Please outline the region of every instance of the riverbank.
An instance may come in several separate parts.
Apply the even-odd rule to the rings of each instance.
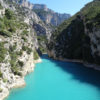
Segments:
[[[86,67],[92,68],[96,70],[99,70],[100,72],[100,66],[95,64],[87,63],[81,60],[71,59],[72,60],[68,59],[60,58],[55,58],[55,60],[57,60],[67,62],[80,63],[84,65]]]
[[[41,63],[42,61],[40,57],[39,59],[35,60],[34,59],[34,63]]]
[[[30,73],[31,72],[33,72],[35,67],[35,63],[39,63],[43,61],[39,58],[38,60],[33,60],[33,59],[32,55],[27,62],[26,63],[26,64],[23,69],[22,74],[23,72],[23,77],[18,76],[14,76],[15,79],[13,84],[7,84],[2,81],[0,83],[1,85],[2,83],[1,87],[3,90],[1,94],[0,92],[0,100],[4,100],[6,97],[7,99],[7,97],[9,94],[11,89],[16,88],[20,88],[25,86],[26,84],[24,79],[26,75]]]

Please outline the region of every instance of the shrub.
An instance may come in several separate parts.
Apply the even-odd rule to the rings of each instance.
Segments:
[[[11,67],[12,67],[16,66],[16,62],[14,60],[10,60],[10,63]]]
[[[10,26],[9,31],[10,32],[16,32],[16,28],[12,25],[14,24],[10,24],[9,28]]]
[[[22,38],[24,41],[25,42],[27,42],[27,40],[23,35]]]
[[[8,19],[5,17],[4,16],[3,20],[5,27],[5,29],[9,31],[10,32],[15,32],[16,30],[16,25],[17,27],[16,23],[18,23],[13,20]]]
[[[5,11],[5,15],[7,19],[12,19],[14,17],[14,13],[9,9],[6,9]]]
[[[18,53],[17,51],[17,55],[22,56],[23,52],[21,49]]]
[[[13,50],[16,50],[17,45],[16,44],[14,45],[9,47],[9,52],[11,53],[15,51]]]
[[[0,70],[0,77],[2,77],[2,72]]]
[[[8,80],[7,79],[3,79],[3,81],[5,84]]]
[[[34,60],[37,60],[39,57],[38,53],[37,53],[35,49],[34,54]]]
[[[4,36],[11,37],[11,33],[8,31],[4,30],[0,30],[0,35]]]
[[[11,69],[14,74],[14,75],[18,75],[19,71],[18,67],[16,66],[12,66]]]
[[[1,89],[0,87],[0,94],[3,90],[2,87]]]
[[[22,35],[28,35],[28,31],[26,30],[25,29],[22,33]]]
[[[23,67],[24,65],[24,63],[23,62],[19,60],[18,62],[19,66]]]
[[[31,48],[27,48],[27,54],[29,54],[33,51],[32,50]]]
[[[4,43],[1,42],[0,45],[0,63],[4,61],[6,52],[7,52],[6,48],[4,48]]]
[[[32,49],[27,47],[28,46],[22,46],[22,50],[27,52],[27,54],[30,54],[32,51]]]
[[[25,51],[27,50],[27,47],[26,46],[22,46],[22,50]]]
[[[5,23],[4,25],[3,21],[0,20],[0,29],[4,29],[5,27]]]
[[[0,9],[4,9],[3,8],[0,2]]]
[[[22,73],[20,72],[18,72],[17,75],[22,76]]]

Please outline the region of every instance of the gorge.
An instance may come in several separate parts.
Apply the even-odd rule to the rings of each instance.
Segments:
[[[48,55],[44,55],[40,58],[42,59],[42,63],[36,64],[36,67],[33,73],[29,74],[25,79],[26,83],[26,87],[24,87],[20,89],[13,89],[10,94],[6,100],[43,100],[74,100],[82,100],[86,99],[91,100],[99,100],[100,98],[100,83],[99,85],[100,81],[99,75],[100,77],[100,72],[89,68],[84,67],[82,64],[65,62],[57,61],[51,59],[46,56]]]
[[[100,77],[99,79],[100,73],[100,0],[94,0],[86,5],[79,12],[72,16],[69,14],[61,14],[49,9],[46,5],[42,4],[33,4],[26,0],[0,0],[0,100],[42,100],[67,100],[65,99],[72,100],[99,100],[100,98],[99,93],[100,95]],[[13,89],[19,87],[23,87],[19,89]],[[44,54],[49,54],[47,55]],[[36,63],[36,68],[35,66]]]

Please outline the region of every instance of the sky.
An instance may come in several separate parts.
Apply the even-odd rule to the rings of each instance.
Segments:
[[[27,0],[34,4],[46,4],[48,8],[49,8],[55,11],[56,12],[63,13],[67,13],[73,15],[79,11],[80,11],[81,8],[85,6],[84,5],[88,3],[89,2],[94,1],[92,0]]]

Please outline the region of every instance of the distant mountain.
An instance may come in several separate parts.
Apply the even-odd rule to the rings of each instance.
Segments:
[[[52,25],[56,26],[60,24],[65,20],[69,18],[71,15],[69,14],[63,14],[57,13],[52,10],[48,8],[47,7],[46,5],[42,4],[33,4],[29,2],[26,0],[11,0],[9,1],[15,2],[23,6],[24,7],[26,7],[34,11],[40,18],[42,20],[46,23],[48,24],[52,24]]]
[[[49,24],[49,23],[55,26],[60,25],[63,21],[68,19],[70,16],[69,14],[64,14],[56,13],[53,11],[49,9],[32,9],[36,12],[34,13],[38,13],[37,14],[44,22]]]

